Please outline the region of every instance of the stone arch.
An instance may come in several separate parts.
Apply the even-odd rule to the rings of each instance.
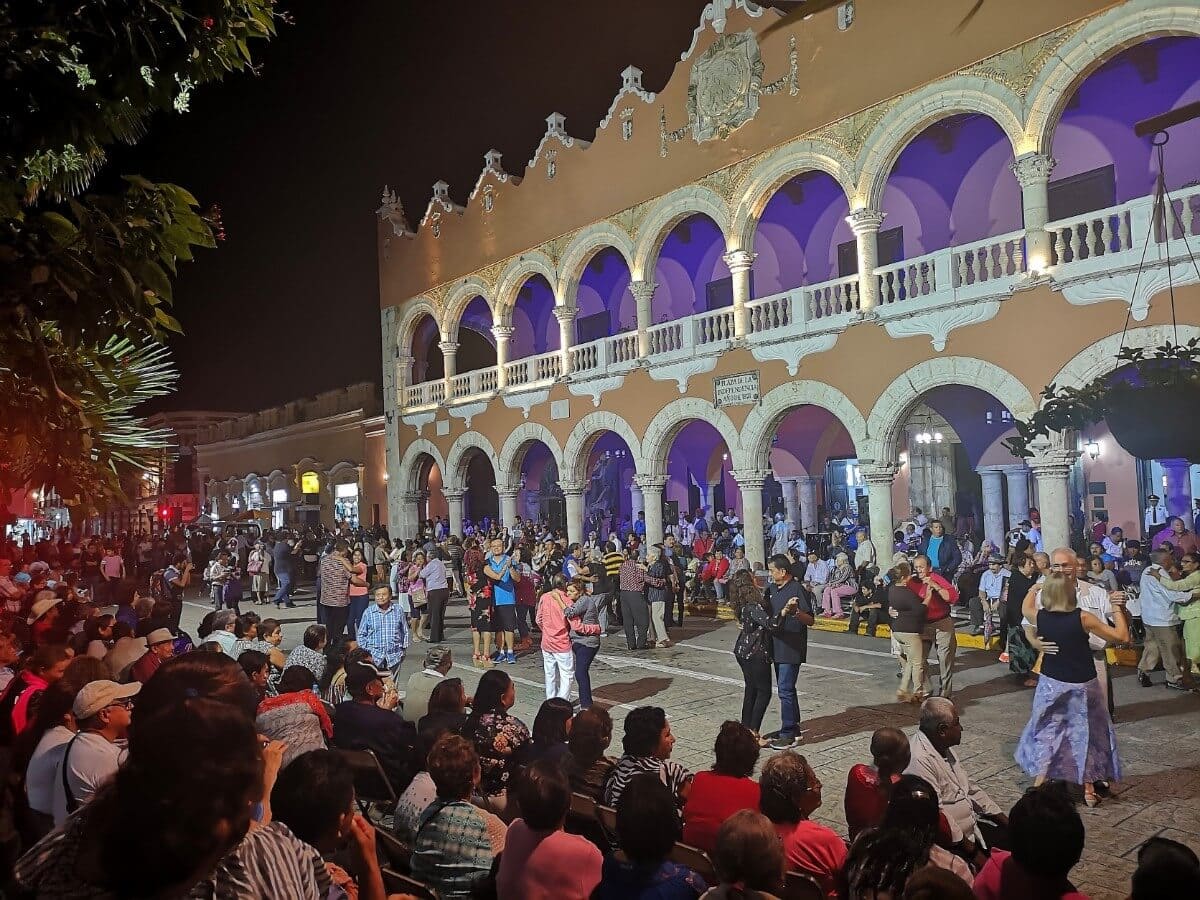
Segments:
[[[533,422],[524,422],[513,431],[506,440],[497,459],[496,475],[498,483],[515,484],[519,481],[520,468],[529,445],[536,441],[542,442],[549,450],[561,473],[563,462],[562,451],[556,438],[546,426]]]
[[[443,483],[446,489],[460,490],[466,487],[466,469],[473,449],[485,454],[490,460],[497,460],[497,455],[489,439],[481,433],[468,430],[455,440],[446,457],[447,466],[443,470]]]
[[[633,240],[619,225],[607,220],[588,226],[575,234],[563,253],[558,266],[560,280],[556,286],[556,293],[567,307],[575,306],[578,289],[586,266],[596,252],[610,246],[620,254],[632,273],[636,250]]]
[[[802,140],[779,148],[760,161],[746,178],[741,196],[730,210],[732,223],[729,239],[735,249],[752,250],[759,219],[768,203],[782,185],[797,175],[812,171],[821,171],[829,175],[841,186],[849,201],[853,199],[855,187],[854,161],[840,150],[822,141]]]
[[[494,292],[495,300],[494,308],[506,321],[511,318],[518,294],[530,276],[541,274],[553,290],[557,290],[558,273],[551,259],[543,252],[535,250],[521,255],[509,264],[498,279]]]
[[[899,99],[871,132],[860,155],[859,179],[852,207],[880,208],[885,184],[896,159],[912,139],[929,125],[956,114],[975,113],[986,115],[999,125],[1011,142],[1015,158],[1022,152],[1025,131],[1020,100],[1010,89],[983,77],[972,75],[957,75],[930,84]]]
[[[1154,37],[1171,35],[1200,36],[1200,8],[1193,2],[1164,3],[1159,0],[1132,0],[1089,21],[1066,40],[1036,76],[1029,89],[1025,133],[1025,150],[1050,154],[1055,131],[1063,110],[1075,87],[1105,61],[1128,47]]]
[[[492,314],[494,325],[502,322],[494,296],[493,288],[477,276],[473,275],[465,279],[452,289],[445,300],[443,313],[439,324],[443,338],[453,341],[458,340],[459,321],[468,304],[477,296],[482,296],[488,304]]]
[[[673,227],[684,219],[696,214],[703,214],[712,219],[728,242],[730,219],[729,208],[723,199],[709,188],[694,184],[677,189],[659,199],[641,224],[631,274],[634,280],[644,279],[652,277],[658,254],[664,241]]]
[[[973,387],[988,393],[1005,405],[1015,418],[1025,419],[1037,409],[1037,402],[1021,380],[1006,370],[988,361],[964,357],[937,357],[918,364],[896,378],[878,398],[867,419],[867,438],[859,452],[862,459],[881,463],[893,461],[901,432],[912,409],[927,391],[949,384]]]
[[[1060,369],[1051,382],[1059,387],[1082,387],[1124,365],[1116,356],[1121,346],[1140,348],[1153,348],[1169,343],[1185,344],[1192,339],[1200,339],[1200,326],[1190,325],[1178,325],[1176,329],[1166,324],[1129,329],[1124,335],[1119,333],[1111,335],[1097,342],[1079,353]]]
[[[683,426],[692,420],[706,421],[720,433],[727,447],[733,470],[745,469],[741,440],[737,429],[724,411],[715,407],[709,401],[695,397],[683,397],[669,404],[658,413],[646,428],[637,467],[638,474],[660,475],[665,473],[667,456],[674,438]]]
[[[846,429],[860,454],[867,441],[867,425],[861,412],[841,391],[829,385],[809,380],[800,380],[786,383],[770,391],[751,411],[741,429],[743,451],[749,468],[764,470],[769,469],[772,437],[781,420],[790,412],[799,407],[808,405],[820,407],[831,413]]]
[[[432,317],[434,322],[442,329],[442,312],[427,298],[422,295],[404,306],[404,310],[396,330],[396,347],[399,356],[412,356],[412,345],[417,327],[426,315]]]
[[[398,481],[401,491],[409,493],[416,493],[420,488],[419,482],[420,462],[422,456],[430,456],[445,478],[446,467],[444,458],[437,446],[427,439],[418,438],[409,443],[400,462],[398,474]]]
[[[560,478],[562,483],[581,483],[586,476],[587,457],[596,439],[607,430],[615,433],[625,442],[635,463],[635,471],[641,473],[642,444],[633,430],[623,418],[611,412],[597,411],[586,416],[577,423],[569,436],[560,455]]]
[[[359,473],[359,464],[349,460],[342,460],[330,467],[327,474],[328,485],[343,484],[353,481],[357,481]],[[346,477],[350,475],[354,477]]]

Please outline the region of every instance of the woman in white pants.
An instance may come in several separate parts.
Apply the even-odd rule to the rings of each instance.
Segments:
[[[574,657],[571,645],[569,627],[563,611],[572,603],[564,588],[565,580],[561,575],[555,575],[551,589],[542,595],[538,603],[535,619],[541,631],[541,649],[543,657],[546,695],[547,699],[554,697],[569,699],[571,683],[574,675]]]
[[[662,648],[671,646],[665,624],[665,614],[668,597],[669,573],[668,565],[662,557],[662,546],[657,544],[647,550],[647,567],[645,575],[646,597],[650,612],[651,635],[650,640],[653,645]]]

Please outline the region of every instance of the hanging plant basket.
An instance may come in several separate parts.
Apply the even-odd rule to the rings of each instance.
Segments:
[[[1042,393],[1042,406],[1026,421],[1015,421],[1017,435],[1004,442],[1015,456],[1032,457],[1031,444],[1053,432],[1079,431],[1104,421],[1118,444],[1132,455],[1142,459],[1184,458],[1200,464],[1200,341],[1193,339],[1185,345],[1167,344],[1152,349],[1122,348],[1117,357],[1124,365],[1115,376],[1110,373],[1081,388],[1059,388],[1051,383]]]

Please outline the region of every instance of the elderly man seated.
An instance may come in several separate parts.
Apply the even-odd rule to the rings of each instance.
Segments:
[[[972,781],[953,749],[962,742],[962,728],[958,712],[953,702],[945,698],[936,697],[925,700],[920,709],[919,730],[910,742],[911,759],[904,772],[925,778],[938,792],[940,807],[947,819],[953,841],[960,842],[965,855],[979,858],[980,864],[985,858],[979,847],[1008,849],[1007,817],[985,791]]]

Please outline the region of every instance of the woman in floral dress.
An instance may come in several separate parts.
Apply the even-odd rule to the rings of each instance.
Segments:
[[[426,563],[426,556],[423,550],[415,550],[411,555],[405,579],[410,600],[412,621],[412,630],[413,640],[422,641],[426,640],[424,629],[428,622],[429,617],[427,612],[425,583],[420,574]]]
[[[480,759],[481,777],[479,789],[486,806],[503,817],[508,803],[508,789],[521,768],[529,761],[533,748],[531,735],[525,724],[508,712],[515,703],[515,684],[505,672],[499,669],[491,669],[483,674],[475,692],[472,712],[462,727],[462,735],[473,742]]]

